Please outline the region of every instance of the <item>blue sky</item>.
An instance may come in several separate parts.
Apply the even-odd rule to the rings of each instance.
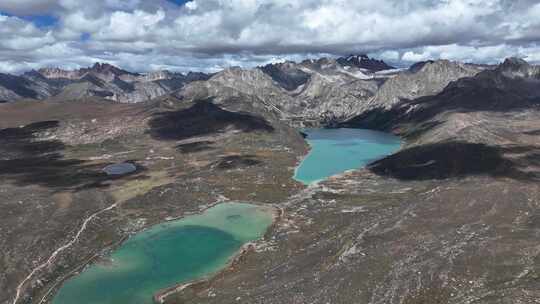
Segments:
[[[169,1],[179,5],[183,5],[190,0],[169,0]]]
[[[443,59],[483,63],[498,63],[510,56],[518,56],[532,62],[540,62],[540,3],[536,0],[369,0],[356,1],[336,0],[306,0],[298,1],[276,0],[114,0],[0,0],[0,72],[18,73],[26,70],[48,66],[77,68],[91,65],[97,61],[111,63],[130,70],[143,71],[166,69],[177,71],[216,71],[233,65],[248,67],[279,61],[363,53],[391,62],[409,63],[431,59]]]
[[[51,13],[47,14],[43,14],[38,12],[37,14],[18,14],[20,15],[12,14],[0,10],[0,14],[8,16],[16,16],[28,21],[41,28],[54,26],[59,22],[59,18]],[[172,3],[179,5],[177,6],[182,6],[191,0],[166,0]]]
[[[58,18],[52,15],[36,15],[32,16],[23,16],[23,19],[27,20],[35,24],[36,26],[41,27],[46,27],[53,26],[58,22]]]
[[[47,14],[39,15],[41,14],[33,15],[16,15],[1,11],[0,10],[0,14],[7,16],[18,17],[24,20],[28,21],[41,28],[46,27],[54,26],[59,20],[58,18],[51,14]]]

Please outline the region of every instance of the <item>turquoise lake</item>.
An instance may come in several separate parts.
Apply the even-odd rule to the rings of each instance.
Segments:
[[[339,174],[351,169],[357,169],[363,167],[371,162],[391,154],[399,149],[401,145],[400,138],[391,134],[372,130],[341,128],[339,129],[306,129],[302,131],[308,135],[306,139],[311,147],[311,150],[298,167],[297,167],[294,178],[299,181],[308,184],[323,180],[333,175]]]
[[[110,262],[93,264],[78,275],[66,281],[53,300],[52,304],[119,304],[123,303],[136,304],[153,304],[153,295],[158,291],[185,282],[205,277],[222,269],[230,259],[245,243],[261,238],[272,223],[272,209],[264,207],[241,203],[223,203],[207,210],[202,214],[189,216],[183,219],[156,225],[131,237],[110,255]]]

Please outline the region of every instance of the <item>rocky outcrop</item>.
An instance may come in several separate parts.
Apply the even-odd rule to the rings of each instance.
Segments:
[[[32,71],[31,73],[36,73],[47,79],[67,79],[71,80],[80,79],[83,75],[84,74],[79,71],[81,70],[75,70],[71,71],[65,70],[58,68],[43,68],[36,71]]]

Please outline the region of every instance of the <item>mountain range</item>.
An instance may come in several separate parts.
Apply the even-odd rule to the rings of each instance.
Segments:
[[[382,62],[362,55],[270,64],[252,69],[229,68],[214,74],[160,72],[135,74],[104,63],[80,70],[43,69],[19,75],[0,75],[0,138],[0,269],[0,304],[49,303],[63,281],[92,262],[107,264],[106,254],[131,235],[152,225],[196,213],[222,201],[256,202],[276,208],[276,221],[261,240],[245,248],[245,253],[215,277],[173,290],[163,303],[374,303],[409,304],[462,303],[536,303],[540,296],[540,269],[538,241],[540,230],[540,67],[518,58],[509,58],[498,65],[480,65],[441,60],[419,62],[405,69],[396,69]],[[403,142],[399,150],[362,168],[355,169],[308,186],[293,181],[294,170],[310,149],[299,130],[308,126],[367,128],[399,134]],[[111,177],[102,172],[107,165],[129,162],[138,169],[128,175]]]
[[[118,102],[133,103],[147,101],[180,88],[187,83],[199,80],[205,80],[209,78],[208,74],[191,72],[186,74],[174,73],[167,71],[159,71],[142,74],[129,72],[105,63],[96,63],[92,67],[75,70],[65,70],[57,68],[45,68],[28,72],[19,76],[0,74],[0,100],[7,101],[14,101],[22,99],[29,99],[44,100],[48,99],[57,100],[74,100],[95,97],[99,97]]]
[[[365,55],[351,56],[334,59],[323,58],[316,60],[307,60],[300,63],[288,62],[267,65],[251,71],[247,71],[236,68],[230,68],[214,75],[210,74],[189,72],[185,74],[162,71],[146,73],[133,73],[105,63],[97,63],[92,67],[75,70],[65,70],[57,68],[45,68],[28,72],[19,76],[0,73],[0,99],[4,102],[26,99],[45,100],[74,100],[95,97],[126,103],[145,102],[175,92],[192,82],[208,80],[214,76],[217,80],[224,75],[231,75],[241,73],[255,73],[262,72],[271,78],[263,79],[267,76],[259,75],[261,81],[267,81],[277,93],[286,95],[287,99],[299,97],[307,100],[325,98],[327,94],[344,95],[339,97],[350,98],[346,95],[354,94],[363,98],[373,93],[378,83],[394,72],[392,67],[381,61],[369,58]],[[347,93],[332,92],[328,85],[345,84]],[[363,80],[359,83],[348,84],[357,80]]]
[[[180,98],[211,98],[222,100],[241,94],[253,97],[293,125],[311,126],[331,126],[346,122],[373,109],[389,109],[400,102],[439,93],[453,81],[473,76],[485,70],[490,70],[496,67],[467,64],[443,60],[420,62],[407,69],[396,69],[382,61],[370,58],[365,55],[351,55],[346,57],[311,59],[296,63],[290,61],[265,65],[254,69],[229,68],[214,74],[209,74],[189,72],[185,74],[162,71],[146,73],[133,73],[105,63],[97,63],[92,67],[75,70],[64,70],[57,68],[45,68],[28,72],[19,76],[0,74],[0,100],[7,102],[27,99],[32,100],[82,100],[90,98],[104,99],[124,103],[146,102],[169,96]]]

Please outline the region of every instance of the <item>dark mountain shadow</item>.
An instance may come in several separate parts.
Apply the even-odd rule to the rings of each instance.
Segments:
[[[37,92],[30,88],[33,85],[32,82],[22,77],[6,74],[0,73],[0,84],[4,87],[14,92],[18,95],[25,98],[31,98],[36,99],[39,97]]]
[[[377,130],[384,131],[391,129],[394,125],[397,119],[401,116],[402,112],[401,108],[395,107],[390,109],[386,109],[381,107],[369,110],[346,121],[337,124],[337,127],[344,128],[361,128]]]
[[[40,122],[32,123],[22,127],[16,128],[12,128],[0,129],[0,138],[13,138],[26,139],[33,138],[36,132],[41,132],[56,128],[59,126],[59,121],[42,121]]]
[[[540,135],[540,129],[536,129],[538,130],[532,130],[524,132],[523,133],[523,134],[537,136],[535,135]]]
[[[122,80],[117,77],[115,77],[112,82],[114,84],[121,89],[126,92],[128,92],[130,93],[135,91],[135,85],[131,83],[126,82]]]
[[[37,141],[37,134],[48,130],[58,128],[59,122],[57,121],[45,121],[35,123],[19,128],[12,128],[0,129],[0,150],[2,153],[1,158],[7,159],[21,157],[30,157],[41,154],[56,152],[64,149],[65,147],[61,141],[55,140]]]
[[[370,171],[378,175],[391,177],[404,180],[419,180],[442,179],[479,175],[484,175],[534,181],[540,179],[540,170],[531,171],[531,165],[540,165],[540,151],[535,147],[520,147],[502,148],[481,144],[462,142],[445,142],[434,144],[417,146],[406,149],[371,164],[367,167]],[[508,157],[507,154],[521,154],[514,157]]]
[[[89,90],[89,92],[93,95],[91,96],[95,96],[103,98],[110,97],[114,96],[114,93],[109,91],[103,91],[93,90]]]
[[[283,88],[289,91],[293,91],[302,85],[307,83],[311,77],[308,73],[305,72],[298,68],[291,67],[287,67],[287,63],[283,64],[269,64],[260,68],[264,73],[268,75],[278,84]]]
[[[241,112],[233,112],[225,110],[214,104],[209,100],[204,100],[196,103],[191,108],[174,111],[161,112],[156,114],[149,122],[150,132],[153,137],[160,140],[181,140],[197,136],[202,136],[214,134],[221,132],[230,127],[245,132],[263,131],[264,132],[273,132],[274,128],[263,118],[249,113]]]
[[[75,82],[80,83],[82,83],[87,82],[96,86],[102,88],[106,86],[106,84],[104,81],[97,77],[90,74],[87,74],[80,79]]]
[[[220,158],[218,161],[214,162],[211,166],[212,168],[216,168],[220,170],[226,170],[253,166],[258,165],[262,163],[262,161],[258,160],[256,156],[252,155],[233,155]]]
[[[52,188],[70,189],[77,190],[87,188],[107,187],[106,181],[121,178],[131,178],[131,175],[119,176],[109,176],[102,171],[103,167],[108,164],[91,164],[79,159],[65,159],[62,152],[66,147],[61,141],[52,139],[40,140],[40,133],[54,131],[59,125],[59,121],[45,121],[35,123],[19,128],[0,129],[0,178],[4,178],[19,186],[34,185],[39,185]],[[138,168],[137,173],[142,172],[143,168]]]
[[[211,150],[215,149],[211,146],[214,143],[210,141],[202,141],[200,142],[196,142],[177,145],[177,149],[182,153],[188,154],[189,153],[193,153]]]
[[[536,82],[532,82],[526,78],[510,78],[498,71],[487,70],[472,77],[465,77],[452,82],[438,94],[422,97],[412,100],[404,99],[390,109],[386,109],[383,107],[372,109],[339,124],[340,127],[366,128],[387,131],[399,126],[406,128],[401,130],[396,130],[406,137],[411,136],[416,137],[431,129],[429,126],[414,130],[414,134],[408,134],[409,128],[430,122],[438,115],[445,112],[467,113],[480,111],[505,113],[504,112],[540,107],[540,91]]]
[[[414,140],[419,138],[425,133],[435,128],[443,123],[444,122],[438,121],[429,121],[425,122],[421,122],[415,125],[409,127],[406,133],[402,134],[402,138],[403,137],[409,140]]]
[[[456,112],[463,113],[483,111],[498,112],[503,112],[536,107],[540,106],[540,99],[517,95],[515,93],[493,88],[461,88],[454,87],[446,89],[438,95],[426,96],[413,100],[403,100],[392,108],[388,109],[381,107],[372,109],[339,124],[340,127],[347,127],[366,128],[380,130],[389,130],[399,124],[407,123],[414,124],[420,124],[430,120],[439,114],[446,112]]]
[[[491,87],[477,87],[473,86],[465,88],[457,86],[453,86],[446,89],[439,95],[423,97],[409,102],[407,107],[403,107],[401,111],[407,111],[411,108],[415,109],[407,114],[403,113],[401,115],[405,121],[414,122],[420,122],[428,120],[443,112],[458,112],[462,113],[483,111],[496,112],[504,112],[537,107],[540,105],[540,99],[525,95],[521,95],[511,90],[503,90],[499,88]]]
[[[56,188],[57,187],[65,188],[78,187],[88,184],[95,184],[99,181],[104,181],[107,176],[96,167],[84,166],[85,161],[74,159],[63,159],[61,154],[56,153],[42,156],[20,158],[8,160],[0,160],[0,176],[4,176],[15,180],[15,184],[23,186],[33,184]]]

